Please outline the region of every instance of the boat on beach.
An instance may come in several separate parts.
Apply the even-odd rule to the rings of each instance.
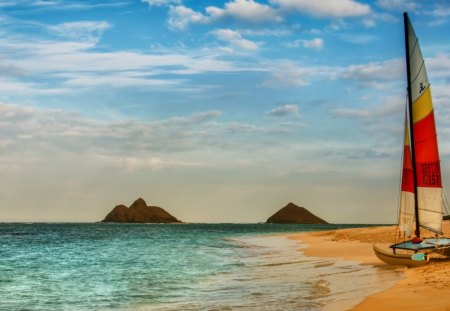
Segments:
[[[376,244],[373,247],[375,254],[380,260],[393,265],[404,265],[412,267],[420,266],[429,263],[428,254],[435,252],[445,256],[450,256],[450,238],[441,237],[445,201],[442,183],[438,145],[430,85],[418,40],[408,16],[405,11],[404,19],[407,77],[407,104],[405,108],[405,123],[400,200],[398,218],[398,229],[403,241],[392,245],[388,249]],[[421,227],[435,234],[432,238],[421,238]]]
[[[421,260],[413,260],[411,254],[406,253],[404,254],[394,253],[389,249],[385,249],[378,245],[374,243],[373,248],[376,255],[379,259],[389,264],[394,265],[403,265],[411,267],[415,267],[425,265],[429,262],[428,256]]]

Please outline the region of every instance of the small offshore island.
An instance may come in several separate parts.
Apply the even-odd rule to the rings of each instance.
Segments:
[[[303,207],[300,207],[292,203],[289,203],[284,207],[267,219],[266,223],[287,224],[327,224],[329,223],[313,214]]]
[[[144,199],[139,198],[133,202],[133,204],[129,207],[122,205],[118,205],[109,213],[106,216],[102,222],[129,223],[182,223],[182,222],[160,207],[156,206],[148,206]]]
[[[124,223],[182,223],[182,222],[162,208],[157,206],[148,206],[144,199],[140,198],[134,201],[130,207],[121,204],[114,207],[101,222]],[[300,207],[293,203],[289,203],[267,219],[266,223],[271,224],[327,224],[329,223],[313,214],[304,207]]]

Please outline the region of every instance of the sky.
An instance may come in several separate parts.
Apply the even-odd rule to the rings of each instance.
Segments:
[[[368,0],[237,0],[223,1],[155,0],[82,1],[77,0],[0,0],[0,222],[24,221],[79,222],[99,221],[117,204],[129,205],[140,196],[149,204],[162,207],[181,220],[188,222],[262,222],[289,202],[302,206],[331,223],[395,223],[397,212],[406,86],[404,53],[403,12],[408,11],[424,55],[434,101],[444,186],[450,172],[450,4],[446,1]]]

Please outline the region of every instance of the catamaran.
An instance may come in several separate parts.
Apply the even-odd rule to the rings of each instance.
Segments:
[[[376,256],[386,263],[410,266],[419,266],[429,263],[428,253],[436,252],[446,256],[450,256],[450,238],[441,237],[445,202],[442,184],[438,145],[430,85],[418,40],[408,16],[405,11],[404,18],[408,96],[405,118],[404,140],[401,187],[398,226],[405,238],[403,242],[391,245],[389,250],[376,245],[373,246]],[[435,233],[435,238],[421,238],[421,227]],[[414,227],[414,238],[406,240],[406,236],[410,238]]]

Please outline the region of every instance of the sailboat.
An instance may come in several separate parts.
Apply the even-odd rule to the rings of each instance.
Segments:
[[[405,119],[402,172],[398,226],[404,237],[410,237],[414,228],[414,238],[390,246],[390,249],[384,249],[377,245],[372,246],[377,257],[386,263],[410,266],[419,266],[429,263],[428,253],[436,252],[446,256],[450,256],[450,238],[439,237],[442,233],[442,225],[444,210],[444,202],[438,145],[430,85],[418,40],[408,16],[405,11],[404,18],[408,96]],[[421,227],[435,233],[435,238],[421,238]]]

